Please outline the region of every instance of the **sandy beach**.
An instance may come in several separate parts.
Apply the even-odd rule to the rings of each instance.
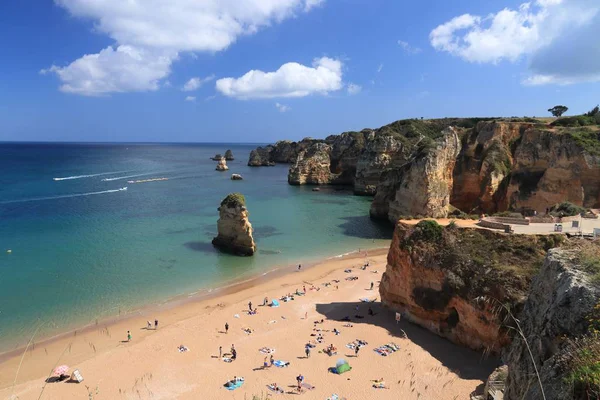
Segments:
[[[28,350],[4,359],[0,365],[0,399],[39,399],[74,399],[252,399],[252,394],[263,398],[296,398],[296,377],[301,374],[312,389],[303,389],[301,396],[307,399],[327,399],[334,394],[347,399],[466,399],[483,381],[496,364],[496,360],[457,346],[421,328],[402,321],[397,325],[393,313],[378,303],[363,303],[360,299],[379,299],[378,284],[386,265],[387,248],[368,252],[369,267],[362,270],[366,255],[358,254],[327,260],[302,271],[292,269],[285,275],[236,287],[226,293],[206,299],[198,299],[146,310],[128,318],[99,325],[49,341],[37,343]],[[65,382],[44,383],[55,366],[65,364],[80,371],[85,380],[80,384]],[[280,307],[262,306],[263,298],[279,299],[289,293],[303,292],[305,286],[307,293],[287,302],[280,301]],[[263,366],[267,354],[259,352],[261,348],[274,349],[273,360],[289,362],[287,367]],[[387,356],[381,356],[373,349],[389,343],[398,344],[399,350]],[[352,367],[351,371],[338,375],[328,371],[344,358]],[[219,356],[219,347],[227,354],[233,344],[238,355],[233,362],[224,362]],[[223,385],[235,376],[244,378],[244,384],[235,390],[226,390]],[[347,345],[360,339],[366,343],[356,355]],[[337,354],[330,356],[321,351],[332,343],[337,349]],[[270,391],[266,385],[275,383],[285,392],[281,394]],[[383,379],[386,388],[373,389],[373,381]],[[147,321],[159,320],[158,329],[147,329]],[[311,341],[315,344],[307,359],[304,346]],[[257,313],[249,316],[247,307],[250,300]],[[319,333],[324,336],[320,344],[316,342]],[[181,344],[190,350],[182,352],[178,348]],[[131,331],[132,339],[127,342],[127,331]],[[350,327],[343,318],[350,316]],[[225,334],[225,323],[230,326]],[[369,306],[374,314],[369,316]]]

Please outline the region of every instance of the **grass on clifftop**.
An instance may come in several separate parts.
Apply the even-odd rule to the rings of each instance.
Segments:
[[[434,221],[422,221],[413,228],[405,226],[406,232],[400,243],[400,248],[424,260],[427,265],[452,272],[445,274],[454,278],[444,283],[444,291],[450,293],[459,295],[464,298],[473,298],[484,295],[502,299],[520,299],[528,291],[530,279],[539,271],[548,249],[561,246],[565,239],[562,235],[508,235],[480,229],[458,228],[453,224],[443,228]]]
[[[245,207],[246,203],[245,198],[242,194],[238,193],[232,193],[225,197],[221,203],[221,206],[232,207],[240,206]]]

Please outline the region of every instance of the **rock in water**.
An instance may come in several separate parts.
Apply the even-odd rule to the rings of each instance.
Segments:
[[[245,256],[252,256],[256,251],[256,246],[253,237],[253,230],[248,218],[248,212],[245,205],[245,197],[239,193],[231,193],[221,203],[219,209],[218,232],[218,236],[213,239],[212,244],[222,250],[236,255]]]
[[[232,152],[229,148],[225,153],[225,159],[228,161],[233,161],[234,159],[234,157]]]
[[[243,177],[241,175],[237,174],[232,174],[231,176],[231,180],[243,180]]]
[[[225,158],[221,158],[218,163],[216,169],[218,171],[225,171],[229,169],[230,168],[226,165],[226,161]]]
[[[219,153],[217,154],[213,157],[211,159],[215,161],[217,161],[222,160],[220,159],[224,157]]]

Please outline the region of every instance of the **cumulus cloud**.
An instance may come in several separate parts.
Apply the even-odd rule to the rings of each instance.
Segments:
[[[182,89],[184,91],[194,91],[200,88],[203,84],[213,80],[215,75],[211,75],[207,77],[206,78],[194,77],[188,80],[184,85]]]
[[[185,101],[191,102],[195,102],[196,101],[196,97],[194,96],[187,96],[185,99]]]
[[[413,47],[407,42],[402,40],[398,40],[397,42],[398,44],[406,53],[411,54],[416,54],[421,53],[422,49],[418,47]]]
[[[148,0],[142,1],[104,0],[100,1],[78,0],[55,0],[56,4],[69,11],[73,16],[93,20],[95,31],[106,35],[114,40],[115,44],[95,54],[88,54],[65,66],[53,66],[41,71],[56,73],[62,83],[61,90],[84,95],[99,95],[117,92],[156,90],[157,81],[169,75],[173,63],[181,52],[215,52],[225,50],[241,36],[253,34],[262,28],[282,21],[304,11],[309,11],[325,0],[244,0],[243,5],[237,0]],[[149,66],[130,84],[131,70],[145,64]]]
[[[348,94],[353,95],[360,93],[360,92],[362,89],[363,88],[359,85],[353,83],[349,83],[347,87],[347,90]]]
[[[437,50],[446,52],[470,62],[483,63],[515,62],[527,57],[530,75],[522,82],[529,85],[554,84],[568,84],[589,81],[600,81],[600,46],[597,40],[600,35],[600,4],[595,0],[537,0],[530,3],[524,3],[517,9],[506,8],[484,17],[468,14],[461,15],[435,28],[430,34],[431,45]]]
[[[157,90],[160,86],[159,81],[169,75],[172,61],[177,57],[173,54],[149,51],[123,45],[116,48],[110,46],[95,54],[86,55],[64,67],[53,66],[47,69],[40,70],[42,74],[55,73],[62,82],[60,90],[65,92],[86,95],[103,95],[116,92],[145,91]]]
[[[275,105],[279,112],[283,113],[288,111],[291,110],[291,107],[288,106],[280,103],[275,103]]]
[[[265,72],[258,70],[252,70],[238,78],[223,78],[216,81],[216,90],[226,96],[241,99],[264,98],[304,97],[313,94],[324,94],[342,89],[343,85],[342,78],[342,61],[326,57],[313,60],[312,67],[293,62],[284,64],[275,72]]]

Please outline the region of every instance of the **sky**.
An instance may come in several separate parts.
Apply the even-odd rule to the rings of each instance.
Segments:
[[[474,116],[549,116],[548,109],[560,103],[569,107],[568,115],[587,112],[600,101],[600,0],[492,0],[420,0],[21,0],[0,2],[0,141],[217,142],[265,143],[283,139],[317,138],[345,131],[379,127],[399,119]]]

